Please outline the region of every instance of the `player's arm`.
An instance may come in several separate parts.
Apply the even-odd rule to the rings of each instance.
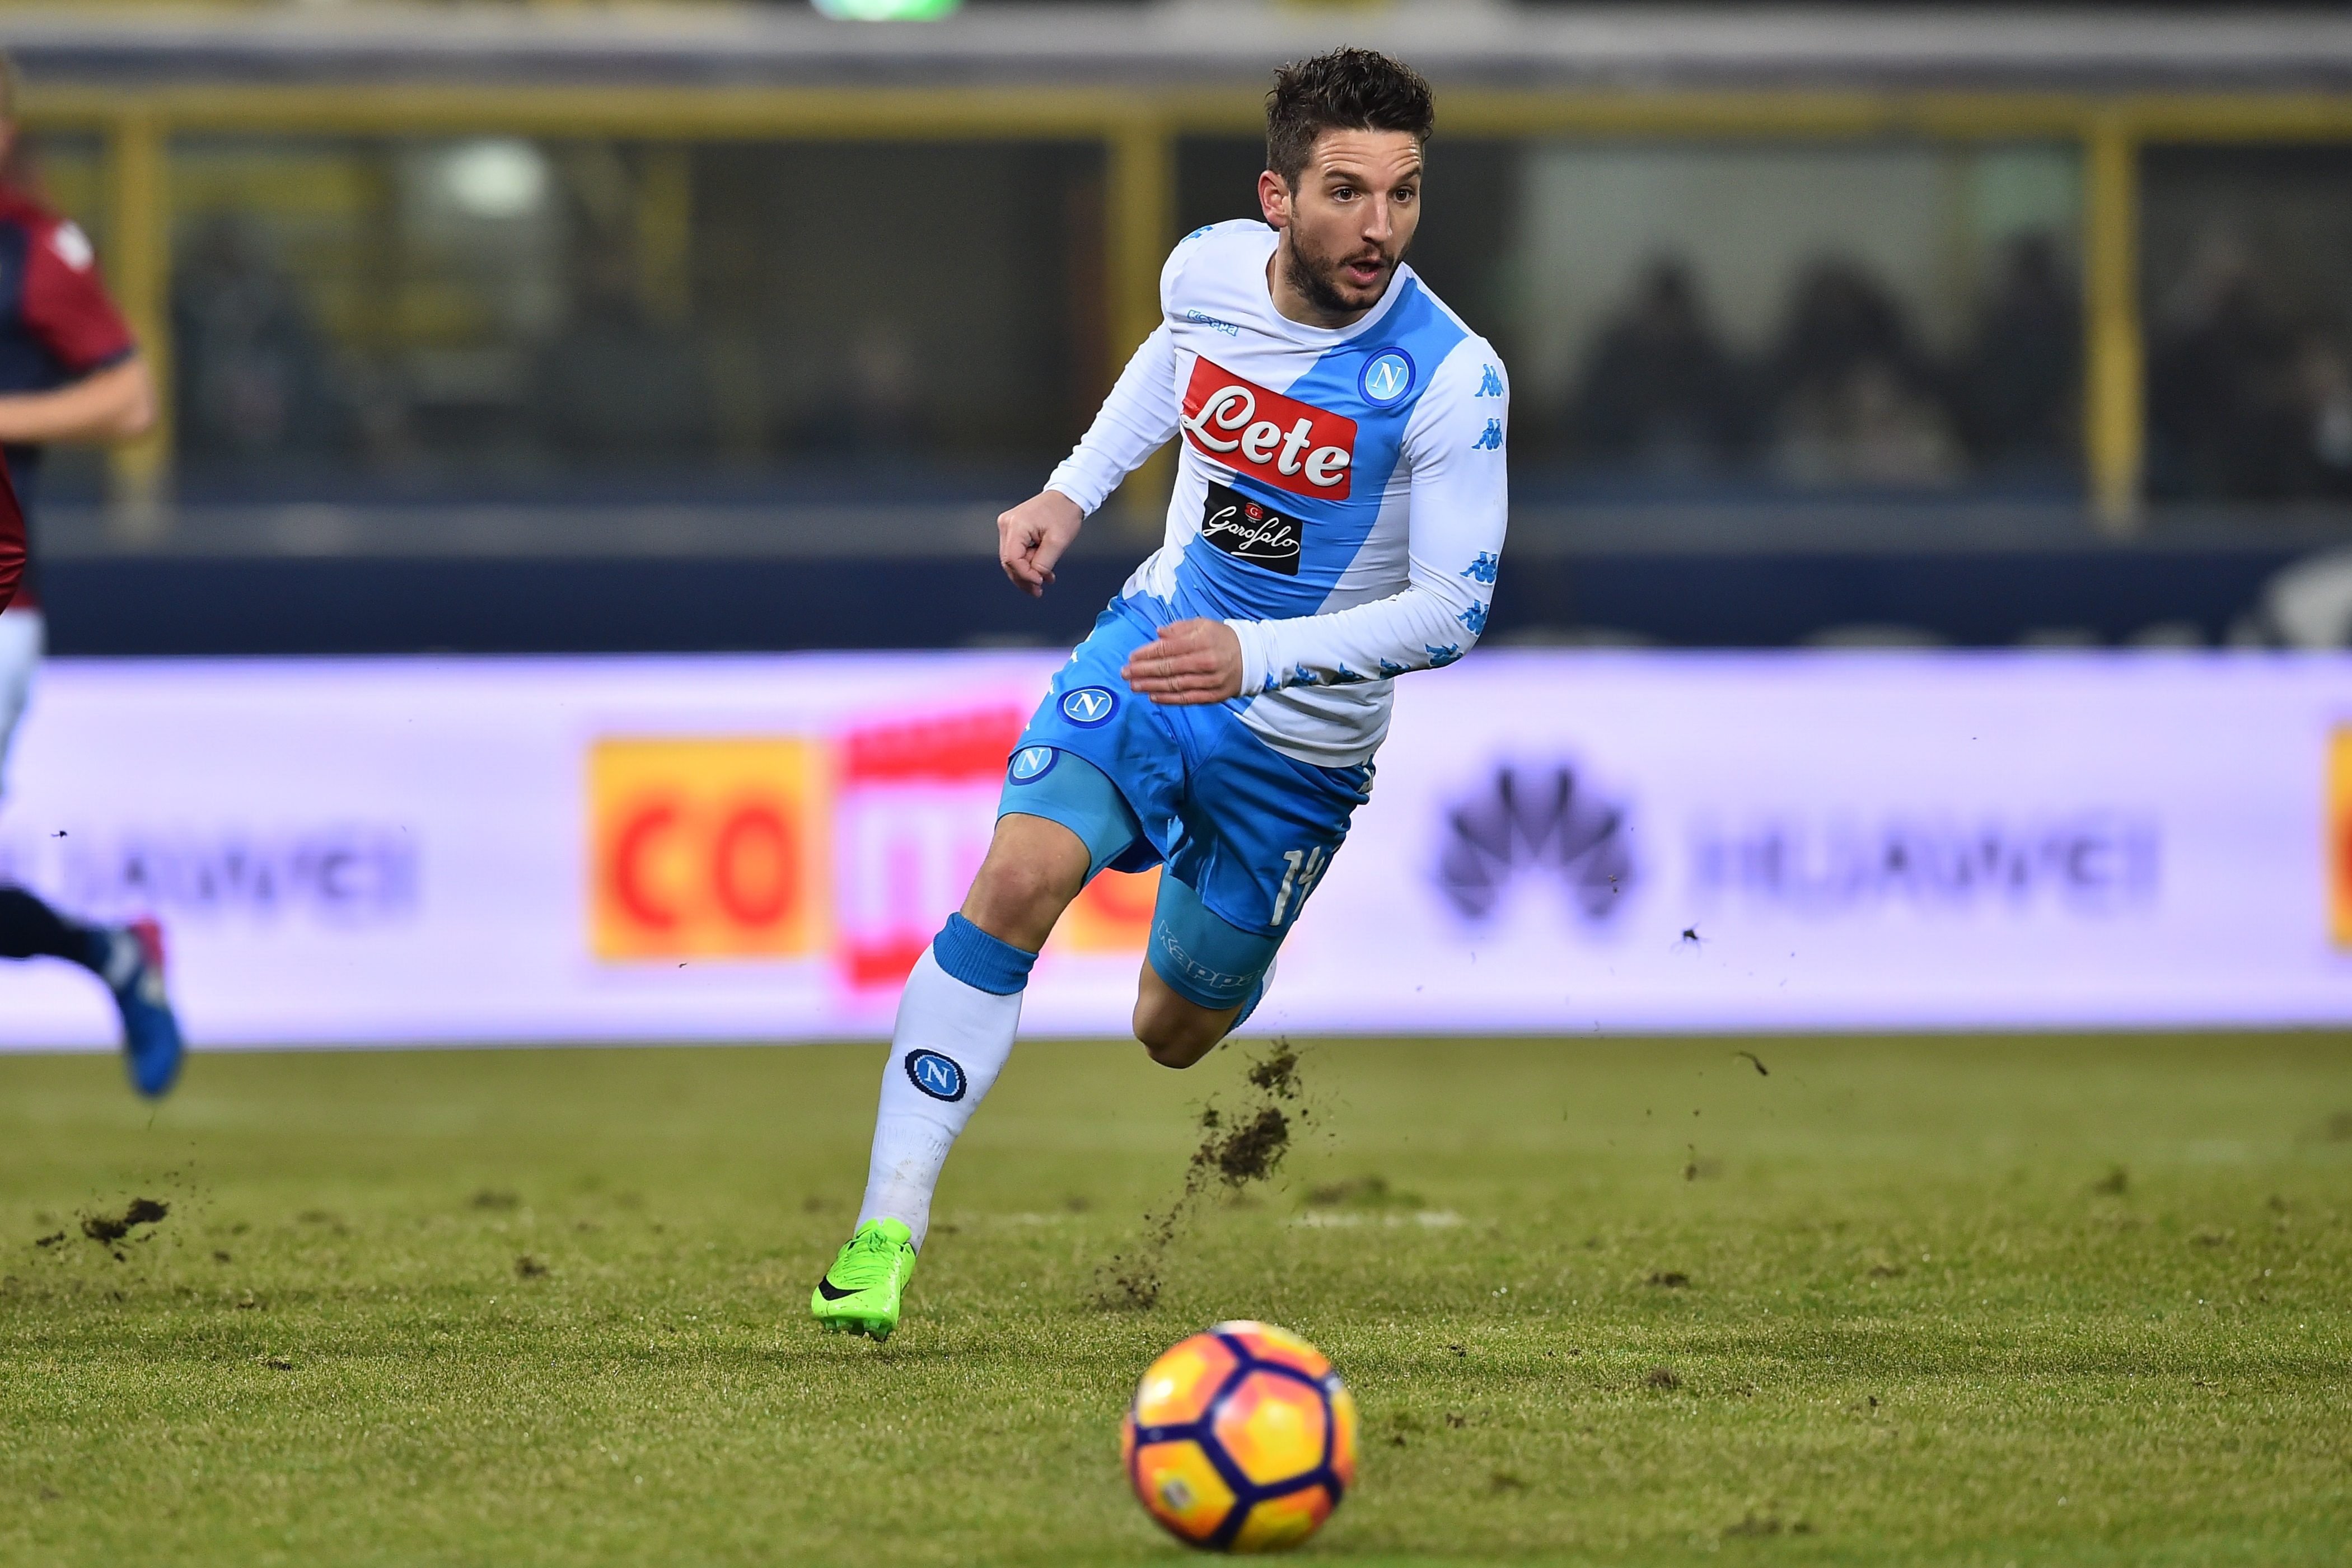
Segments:
[[[57,442],[116,442],[138,437],[152,427],[157,413],[152,380],[143,358],[133,356],[101,368],[63,387],[43,392],[0,395],[0,444],[32,444]]]
[[[1404,455],[1411,476],[1408,587],[1391,597],[1328,614],[1270,621],[1189,621],[1172,624],[1131,657],[1125,674],[1132,688],[1162,704],[1203,704],[1297,685],[1349,685],[1452,664],[1468,651],[1485,629],[1507,523],[1507,494],[1504,439],[1507,427],[1507,386],[1492,350],[1475,340],[1447,361],[1408,425]]]
[[[26,328],[74,378],[66,385],[46,392],[0,396],[0,442],[26,444],[58,442],[116,442],[144,434],[156,422],[156,396],[152,379],[127,325],[103,290],[91,245],[76,225],[59,220],[35,233],[26,252],[20,294],[21,318]]]
[[[1054,566],[1076,536],[1085,517],[1096,511],[1127,476],[1175,435],[1181,413],[1174,384],[1174,347],[1164,323],[1148,337],[1130,360],[1086,435],[1048,479],[1046,488],[1038,496],[1000,515],[1000,562],[1013,583],[1036,598],[1054,581]]]

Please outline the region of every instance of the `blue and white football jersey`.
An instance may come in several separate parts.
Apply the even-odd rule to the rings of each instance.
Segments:
[[[1182,444],[1164,545],[1128,581],[1121,602],[1156,626],[1197,616],[1226,621],[1239,633],[1244,658],[1244,695],[1233,701],[1244,724],[1280,753],[1328,768],[1369,761],[1387,730],[1392,676],[1455,661],[1485,630],[1508,512],[1505,457],[1509,385],[1499,356],[1402,266],[1379,305],[1354,325],[1332,331],[1293,321],[1275,308],[1266,277],[1278,235],[1262,222],[1240,219],[1200,230],[1177,246],[1161,273],[1162,322],[1133,357],[1088,434],[1047,483],[1091,514],[1131,470],[1172,437]]]

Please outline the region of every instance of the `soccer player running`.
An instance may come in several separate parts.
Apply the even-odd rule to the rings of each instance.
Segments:
[[[1484,631],[1505,532],[1507,388],[1499,358],[1402,264],[1417,225],[1433,96],[1420,75],[1380,53],[1344,48],[1276,72],[1257,220],[1213,224],[1180,242],[1160,274],[1161,322],[1135,353],[1088,433],[1039,495],[999,517],[1001,564],[1016,587],[1042,595],[1086,517],[1165,442],[1183,443],[1164,545],[1141,566],[1060,672],[1011,757],[992,845],[963,904],[914,967],[898,1011],[858,1226],[812,1296],[812,1314],[826,1327],[885,1338],[897,1327],[945,1155],[1009,1058],[1033,961],[1066,907],[1095,874],[1164,863],[1132,1027],[1155,1061],[1181,1069],[1200,1060],[1259,1005],[1283,936],[1294,925],[1370,789],[1397,675],[1454,663]]]
[[[25,709],[46,639],[29,522],[43,445],[52,442],[115,442],[137,437],[154,423],[155,397],[147,366],[98,277],[93,248],[81,230],[12,184],[0,183],[0,448],[15,486],[9,498],[23,541],[21,577],[12,596],[0,586],[0,800],[5,800],[6,759],[13,733]],[[128,1071],[140,1092],[158,1096],[171,1087],[183,1056],[183,1040],[164,993],[162,933],[152,919],[120,926],[80,923],[62,915],[25,888],[0,883],[0,959],[62,958],[91,971],[110,989],[121,1016]],[[12,63],[0,55],[0,168],[16,150],[18,80]]]

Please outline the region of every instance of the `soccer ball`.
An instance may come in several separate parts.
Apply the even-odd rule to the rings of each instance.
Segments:
[[[1177,1538],[1195,1547],[1229,1552],[1280,1552],[1303,1542],[1325,1521],[1356,1478],[1357,1414],[1353,1399],[1326,1358],[1302,1338],[1283,1329],[1254,1322],[1228,1322],[1186,1339],[1166,1352],[1145,1371],[1122,1427],[1122,1458],[1129,1480],[1147,1512]]]

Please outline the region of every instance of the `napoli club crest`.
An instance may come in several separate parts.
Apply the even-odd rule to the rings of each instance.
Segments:
[[[1405,398],[1412,391],[1416,371],[1412,359],[1401,349],[1390,348],[1377,352],[1368,360],[1360,377],[1360,392],[1365,402],[1377,409],[1391,407]]]
[[[935,1051],[919,1050],[908,1053],[904,1060],[904,1067],[909,1080],[919,1092],[937,1100],[952,1103],[961,1100],[966,1092],[966,1079],[961,1067],[950,1058]]]

